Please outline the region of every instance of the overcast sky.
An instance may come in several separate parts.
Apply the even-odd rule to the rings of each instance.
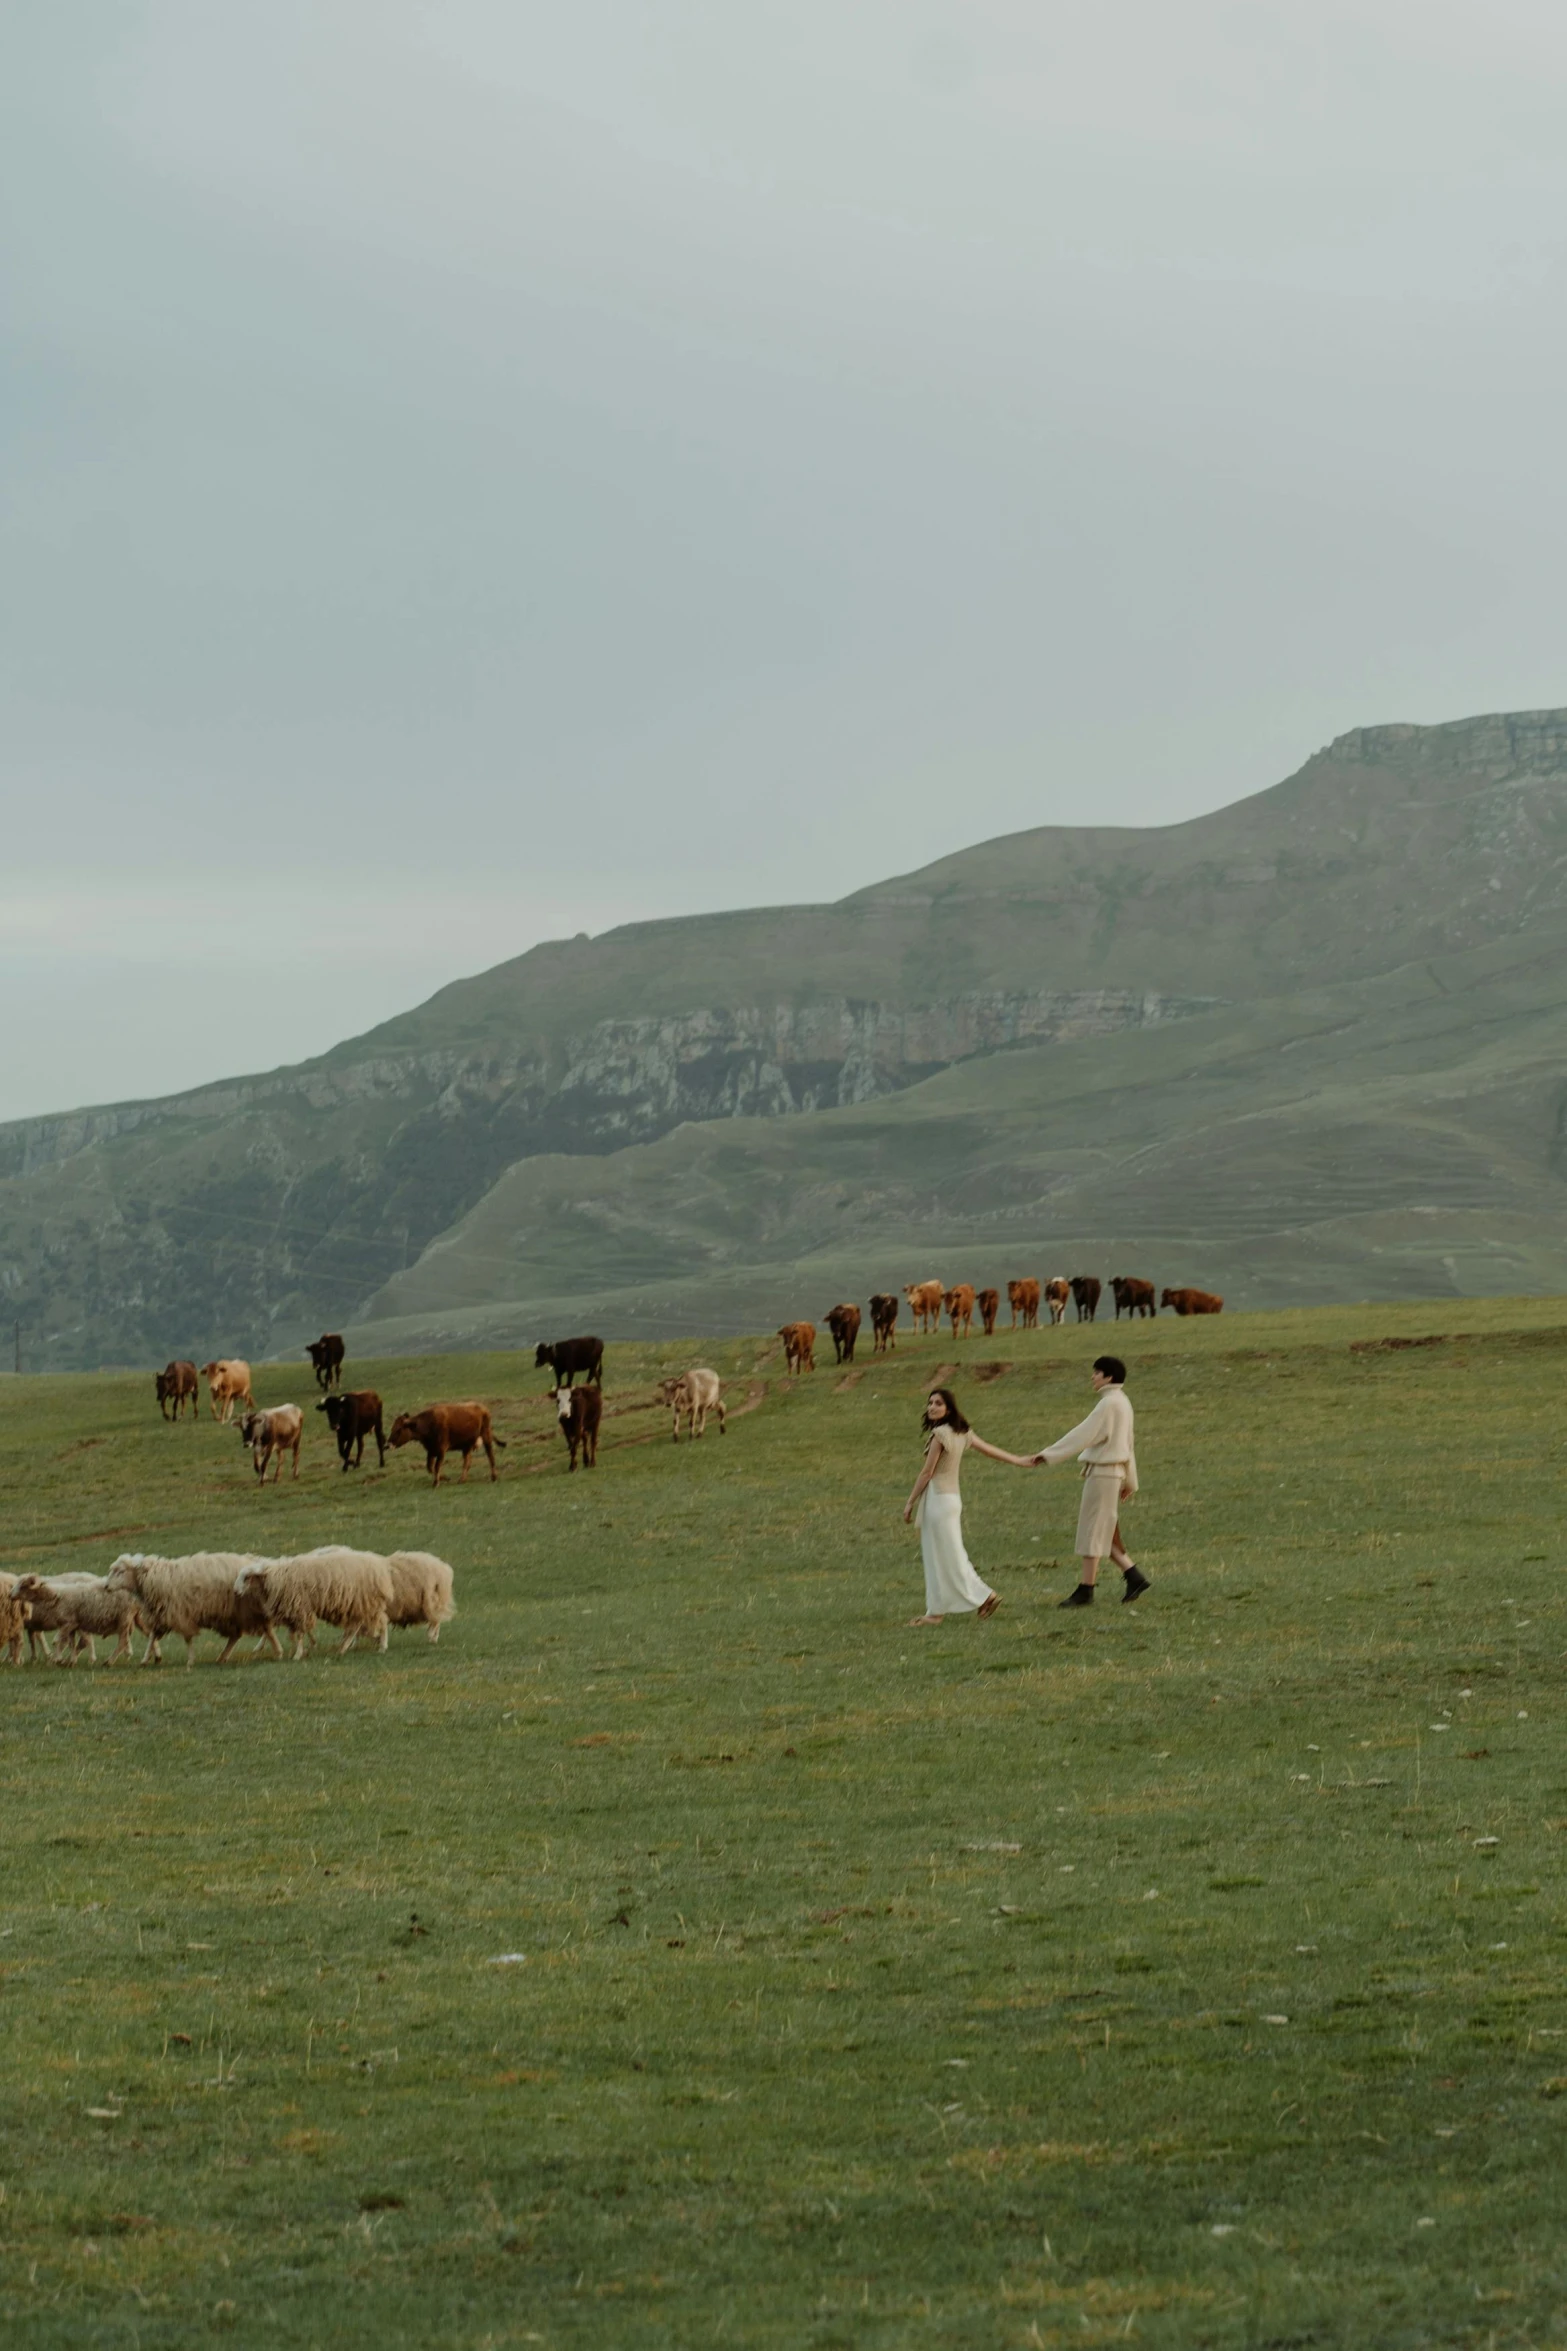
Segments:
[[[983,836],[1043,821],[1171,822],[1265,786],[1348,725],[1567,702],[1561,551],[1567,543],[1567,16],[1520,0],[448,0],[57,0],[10,12],[0,39],[0,1013],[0,1117],[150,1092],[301,1057],[539,939],[650,914],[839,894]]]

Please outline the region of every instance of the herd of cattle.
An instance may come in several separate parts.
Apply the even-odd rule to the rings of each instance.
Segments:
[[[389,1449],[418,1445],[433,1483],[440,1485],[448,1456],[458,1454],[465,1482],[475,1453],[483,1451],[493,1483],[505,1440],[495,1435],[490,1408],[478,1401],[439,1402],[395,1417],[387,1434],[382,1397],[375,1390],[341,1388],[346,1345],[341,1334],[326,1333],[306,1347],[322,1395],[314,1408],[326,1418],[344,1472],[362,1466],[367,1442],[373,1438],[382,1469]],[[297,1480],[306,1423],[303,1409],[294,1402],[260,1409],[253,1398],[250,1364],[240,1358],[219,1358],[200,1365],[177,1358],[155,1375],[156,1398],[164,1419],[199,1418],[200,1381],[206,1381],[211,1418],[228,1426],[240,1412],[239,1433],[261,1482],[271,1466],[275,1484],[287,1459]],[[603,1341],[594,1335],[538,1344],[535,1368],[548,1369],[571,1470],[596,1466],[602,1411]],[[939,1333],[946,1317],[955,1339],[969,1337],[976,1314],[987,1337],[995,1332],[1002,1298],[997,1289],[927,1280],[904,1288],[917,1333]],[[1105,1286],[1097,1276],[1011,1279],[1006,1286],[1011,1328],[1037,1329],[1042,1304],[1052,1325],[1061,1324],[1071,1304],[1079,1322],[1095,1321]],[[1143,1277],[1115,1276],[1109,1282],[1116,1315],[1152,1317],[1163,1307],[1183,1316],[1221,1312],[1222,1297],[1192,1288],[1157,1289]],[[702,1436],[710,1412],[728,1433],[718,1376],[703,1366],[660,1385],[659,1399],[671,1412],[677,1442],[683,1421],[692,1439]],[[863,1321],[860,1306],[845,1301],[824,1315],[837,1363],[853,1362]],[[779,1328],[787,1370],[792,1376],[815,1370],[816,1324],[797,1320]],[[901,1307],[897,1294],[877,1292],[868,1302],[875,1354],[894,1348]]]
[[[133,1631],[147,1639],[142,1664],[160,1663],[163,1640],[173,1633],[184,1640],[190,1666],[197,1637],[207,1631],[223,1639],[220,1666],[247,1636],[280,1659],[279,1626],[290,1634],[295,1662],[314,1647],[317,1623],[330,1624],[341,1632],[340,1655],[363,1638],[385,1651],[390,1628],[425,1625],[432,1643],[453,1613],[453,1571],[445,1561],[428,1552],[400,1551],[387,1555],[332,1544],[288,1557],[210,1551],[176,1558],[122,1554],[104,1576],[69,1574],[56,1577],[0,1575],[0,1653],[19,1666],[25,1636],[29,1659],[73,1666],[83,1653],[95,1665],[97,1639],[116,1641],[110,1664],[130,1656]]]
[[[396,1416],[387,1435],[382,1397],[375,1391],[340,1388],[346,1349],[341,1334],[325,1334],[306,1348],[323,1394],[315,1409],[326,1417],[344,1471],[362,1466],[366,1443],[373,1438],[382,1469],[388,1448],[419,1445],[433,1484],[440,1485],[448,1455],[460,1455],[462,1483],[475,1453],[483,1451],[493,1482],[498,1476],[496,1453],[507,1441],[495,1435],[490,1407],[478,1401],[442,1402]],[[211,1417],[221,1425],[232,1425],[239,1410],[238,1430],[262,1482],[270,1465],[277,1484],[287,1459],[296,1480],[306,1424],[302,1407],[292,1403],[260,1409],[252,1393],[250,1364],[228,1357],[201,1365],[177,1358],[154,1376],[156,1397],[163,1419],[179,1421],[188,1402],[193,1421],[199,1419],[200,1381],[206,1380]],[[560,1431],[568,1449],[568,1469],[596,1466],[601,1419],[604,1342],[594,1335],[538,1344],[534,1366],[550,1371]],[[709,1413],[716,1414],[721,1434],[728,1434],[718,1375],[706,1367],[696,1367],[659,1385],[659,1401],[673,1413],[673,1435],[678,1442],[683,1420],[691,1438],[703,1436]]]
[[[1001,1301],[998,1290],[929,1280],[904,1287],[917,1333],[939,1333],[946,1316],[955,1339],[969,1336],[976,1313],[987,1337],[995,1332]],[[1051,1325],[1061,1324],[1071,1303],[1080,1322],[1095,1321],[1105,1286],[1097,1276],[1055,1277],[1044,1283],[1033,1277],[1009,1280],[1005,1292],[1011,1311],[1009,1327],[1038,1328],[1041,1303],[1046,1307]],[[1218,1314],[1223,1308],[1221,1296],[1193,1288],[1166,1288],[1156,1295],[1156,1284],[1140,1277],[1116,1276],[1109,1280],[1117,1321],[1123,1315],[1153,1317],[1163,1307],[1181,1316]],[[835,1362],[853,1362],[863,1318],[858,1304],[839,1303],[823,1317],[835,1348]],[[816,1324],[802,1321],[784,1324],[779,1331],[790,1373],[813,1371]],[[874,1354],[895,1347],[900,1304],[897,1294],[877,1293],[869,1301]]]

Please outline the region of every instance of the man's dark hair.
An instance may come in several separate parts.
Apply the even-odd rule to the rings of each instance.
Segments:
[[[1113,1383],[1124,1384],[1127,1377],[1127,1367],[1121,1359],[1115,1356],[1106,1354],[1096,1358],[1092,1368],[1102,1373]]]

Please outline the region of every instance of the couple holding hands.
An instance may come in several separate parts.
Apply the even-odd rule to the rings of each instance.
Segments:
[[[1125,1392],[1126,1367],[1119,1358],[1107,1354],[1095,1360],[1090,1376],[1098,1398],[1088,1417],[1051,1445],[1028,1457],[1006,1452],[978,1437],[947,1387],[931,1391],[921,1427],[929,1439],[925,1460],[903,1514],[919,1523],[926,1585],[926,1613],[910,1621],[919,1627],[939,1624],[947,1613],[994,1614],[1000,1599],[976,1574],[962,1542],[959,1476],[962,1456],[969,1449],[1015,1467],[1054,1466],[1075,1455],[1082,1464],[1083,1491],[1075,1544],[1082,1566],[1079,1584],[1059,1606],[1072,1607],[1091,1605],[1100,1561],[1109,1556],[1123,1572],[1123,1602],[1134,1602],[1150,1584],[1126,1553],[1118,1523],[1119,1503],[1138,1491],[1131,1403]]]

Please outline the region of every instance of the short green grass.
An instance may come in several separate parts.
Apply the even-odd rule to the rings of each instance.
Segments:
[[[661,1351],[612,1348],[601,1466],[569,1478],[530,1364],[508,1356],[352,1367],[396,1404],[479,1393],[497,1400],[504,1476],[431,1493],[413,1454],[345,1479],[316,1421],[301,1482],[259,1493],[233,1433],[158,1421],[149,1376],[6,1381],[0,1391],[3,1566],[105,1566],[119,1549],[428,1544],[456,1564],[460,1613],[437,1647],[399,1633],[389,1654],[194,1668],[5,1671],[0,2323],[7,2345],[363,2344],[1497,2346],[1567,2342],[1560,2164],[1567,2111],[1561,1490],[1567,1311],[1495,1301],[902,1344],[894,1358],[787,1386],[762,1340],[707,1349],[750,1412],[678,1452],[643,1402]],[[916,1542],[901,1524],[924,1382],[946,1361],[982,1432],[1019,1449],[1057,1435],[1086,1406],[1086,1362],[1107,1343],[1130,1355],[1145,1490],[1129,1520],[1155,1588],[1139,1607],[1063,1616],[1076,1481],[969,1465],[967,1538],[1005,1604],[993,1622],[907,1630],[923,1599]],[[1437,1332],[1434,1347],[1352,1352],[1352,1341]],[[302,1393],[297,1375],[265,1370],[262,1400]]]

